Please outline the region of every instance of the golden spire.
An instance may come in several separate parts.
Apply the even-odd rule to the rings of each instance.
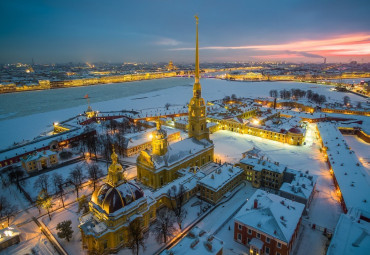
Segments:
[[[115,148],[113,144],[112,147],[112,155],[111,153],[112,164],[117,164],[118,160],[118,157],[116,153],[115,152]]]
[[[199,54],[198,37],[198,23],[199,23],[198,19],[199,19],[197,15],[195,15],[196,23],[196,47],[195,64],[195,83],[199,83]]]

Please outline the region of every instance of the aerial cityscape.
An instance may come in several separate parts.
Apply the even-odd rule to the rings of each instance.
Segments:
[[[363,0],[252,1],[248,0],[216,1],[131,1],[33,1],[17,0],[1,3],[0,66],[0,255],[96,255],[100,254],[173,255],[314,255],[370,255],[370,2]]]

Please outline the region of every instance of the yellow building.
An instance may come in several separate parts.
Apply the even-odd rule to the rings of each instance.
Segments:
[[[49,168],[58,163],[58,156],[56,152],[48,151],[45,151],[41,152],[36,152],[21,159],[22,163],[22,167],[28,172],[38,171]]]
[[[287,169],[285,166],[280,166],[279,163],[274,163],[260,159],[252,157],[244,157],[237,165],[244,170],[245,176],[246,176],[246,180],[251,182],[253,187],[258,188],[262,187],[274,189],[279,189],[283,183],[284,173]]]
[[[119,251],[118,250],[127,244],[128,236],[128,227],[131,221],[137,218],[141,218],[144,229],[147,229],[151,221],[155,220],[156,214],[156,201],[151,197],[146,195],[142,189],[133,182],[126,181],[123,175],[123,168],[118,162],[118,157],[114,150],[111,157],[112,163],[109,168],[107,178],[105,182],[102,186],[95,190],[89,203],[89,212],[80,217],[80,227],[83,247],[87,249],[89,253],[102,254],[106,254]]]
[[[202,199],[214,204],[218,203],[224,196],[228,191],[232,190],[242,182],[244,178],[243,170],[230,164],[224,164],[220,166],[211,173],[204,177],[198,181],[198,185]]]
[[[168,146],[167,133],[161,127],[160,123],[157,124],[157,130],[153,132],[152,150],[143,150],[137,159],[137,170],[138,178],[143,184],[156,189],[161,187],[167,183],[172,181],[178,177],[177,171],[183,168],[195,166],[202,166],[213,161],[214,150],[214,146],[212,142],[209,138],[209,130],[206,121],[206,111],[205,102],[201,95],[201,86],[199,80],[198,27],[198,19],[196,16],[196,45],[195,68],[195,82],[193,88],[193,96],[189,104],[189,138],[180,141],[171,145],[168,151]]]

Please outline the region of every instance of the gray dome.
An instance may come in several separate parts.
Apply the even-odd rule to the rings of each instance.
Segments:
[[[99,189],[95,190],[92,196],[91,201],[102,208],[105,212],[109,214],[114,212],[120,209],[138,199],[144,196],[144,193],[141,188],[134,184],[130,182],[126,182],[116,187],[112,187],[111,185],[107,183],[102,185]]]

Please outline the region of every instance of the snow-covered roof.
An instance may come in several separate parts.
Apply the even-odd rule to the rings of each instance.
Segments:
[[[191,157],[207,148],[214,146],[211,142],[206,139],[198,140],[194,138],[189,138],[179,141],[168,146],[168,150],[166,154],[162,156],[152,155],[152,160],[157,170],[162,167],[170,166],[179,162],[189,157]]]
[[[299,197],[306,199],[308,199],[311,195],[316,184],[316,183],[318,176],[314,175],[307,174],[297,171],[291,183],[285,182],[282,185],[279,190],[293,195]]]
[[[143,144],[150,142],[151,142],[152,138],[151,135],[155,130],[156,132],[156,128],[151,128],[144,131],[139,132],[125,135],[124,137],[127,139],[127,148],[131,148]],[[179,130],[165,126],[163,126],[160,128],[167,132],[167,135],[170,135],[180,131]]]
[[[212,235],[210,235],[206,232],[198,227],[194,227],[182,240],[173,247],[169,249],[162,252],[161,255],[188,255],[186,254],[202,255],[221,254],[220,252],[223,248],[223,241],[220,240]]]
[[[8,240],[20,235],[20,231],[16,228],[13,226],[9,226],[9,227],[1,229],[0,230],[0,244],[2,244],[4,242],[8,241]]]
[[[277,163],[267,161],[252,157],[246,157],[241,160],[240,159],[240,163],[249,165],[253,166],[253,170],[256,171],[260,171],[265,170],[272,171],[278,173],[283,173],[284,171],[288,169],[287,166],[280,164],[275,164]]]
[[[278,239],[288,244],[292,237],[303,212],[304,205],[261,190],[257,190],[248,201],[240,210],[235,217],[234,220],[240,223]],[[257,208],[254,208],[254,201],[257,200]]]
[[[198,171],[194,171],[193,167],[189,168],[185,168],[178,171],[178,173],[180,177],[170,182],[153,192],[153,195],[157,200],[162,196],[167,194],[169,189],[171,189],[175,185],[178,191],[181,184],[183,186],[186,192],[187,191],[194,189],[197,185],[199,180],[205,176],[206,175],[202,172]]]
[[[24,162],[30,162],[36,160],[38,160],[45,157],[50,157],[51,155],[55,155],[58,153],[48,150],[44,150],[46,151],[39,152],[29,155],[28,155],[26,159],[20,159]]]
[[[243,173],[242,169],[238,167],[234,167],[233,165],[225,163],[221,166],[200,180],[199,179],[199,184],[204,186],[209,189],[216,191],[217,191],[223,187],[238,176]]]
[[[359,220],[355,218],[348,214],[341,214],[329,247],[326,254],[329,255],[336,255],[359,254],[369,254],[370,248],[370,223],[365,221]]]
[[[324,146],[327,147],[327,151],[328,159],[330,163],[341,192],[341,194],[346,205],[347,209],[356,208],[360,210],[364,216],[370,218],[370,177],[367,171],[359,160],[354,152],[348,146],[338,128],[338,124],[325,122],[317,124]]]

